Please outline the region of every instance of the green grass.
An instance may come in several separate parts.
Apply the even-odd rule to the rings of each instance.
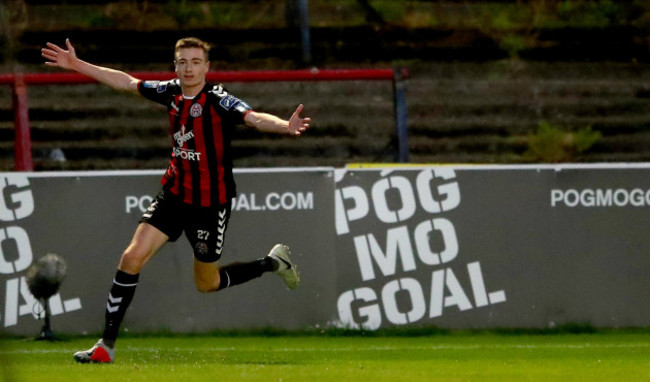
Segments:
[[[81,365],[73,363],[72,352],[92,346],[93,339],[85,338],[53,343],[15,339],[0,339],[0,355],[5,381],[109,381],[113,382],[142,381],[429,381],[631,381],[650,380],[650,333],[644,332],[601,332],[589,334],[545,334],[459,333],[409,336],[285,335],[263,336],[209,336],[129,337],[119,340],[115,363],[108,365]]]

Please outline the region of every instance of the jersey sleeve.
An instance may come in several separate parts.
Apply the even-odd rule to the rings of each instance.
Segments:
[[[243,124],[245,115],[252,110],[251,106],[227,91],[221,84],[213,86],[207,93],[212,97],[216,97],[215,101],[217,105],[215,108],[217,109],[218,113],[227,118],[234,123],[239,124]]]
[[[173,80],[166,81],[150,80],[140,81],[138,84],[138,90],[143,97],[166,106],[168,106],[169,98],[181,92],[181,87],[177,78]]]

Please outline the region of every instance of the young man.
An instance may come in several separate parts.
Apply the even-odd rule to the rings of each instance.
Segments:
[[[130,243],[122,255],[108,297],[105,314],[105,325],[102,337],[91,349],[74,353],[74,360],[83,363],[104,363],[114,361],[114,348],[120,324],[133,297],[141,270],[166,242],[177,240],[184,231],[194,251],[194,279],[197,289],[202,292],[216,291],[252,280],[267,272],[276,272],[292,290],[301,283],[295,265],[291,263],[289,248],[280,244],[273,247],[268,255],[256,261],[223,266],[219,264],[224,243],[224,235],[230,214],[230,203],[235,194],[230,142],[235,124],[244,124],[263,132],[299,135],[309,128],[310,118],[300,117],[304,105],[299,105],[288,121],[269,114],[252,111],[250,106],[224,89],[222,85],[206,84],[206,75],[209,70],[209,44],[195,38],[183,38],[175,46],[174,61],[177,78],[169,81],[142,81],[124,72],[93,65],[78,58],[70,41],[66,40],[66,49],[50,43],[41,51],[48,65],[79,72],[115,89],[139,94],[167,107],[171,128],[172,148],[169,166],[161,181],[163,187],[142,217]]]

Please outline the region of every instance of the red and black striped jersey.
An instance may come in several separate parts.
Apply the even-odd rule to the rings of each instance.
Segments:
[[[232,168],[231,141],[235,126],[244,123],[244,117],[251,107],[225,90],[221,84],[215,85],[207,84],[198,95],[192,98],[183,96],[179,79],[167,81],[139,81],[138,90],[144,97],[166,106],[169,114],[172,148],[169,166],[161,182],[164,188],[181,198],[182,202],[203,207],[215,207],[229,203],[236,194],[236,190]]]

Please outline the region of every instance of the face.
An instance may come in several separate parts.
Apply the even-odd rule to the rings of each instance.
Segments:
[[[183,87],[190,87],[202,85],[205,80],[206,75],[209,70],[209,63],[206,59],[203,49],[199,48],[181,48],[176,52],[175,63],[175,71]]]

